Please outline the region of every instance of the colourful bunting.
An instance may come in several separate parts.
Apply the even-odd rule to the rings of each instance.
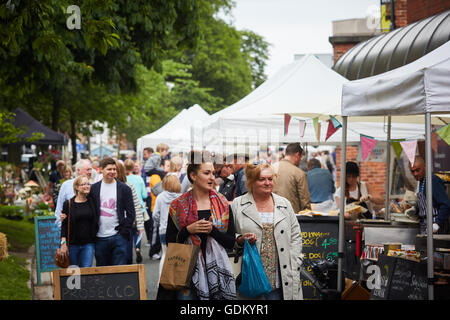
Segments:
[[[417,144],[417,140],[412,140],[414,141],[404,141],[400,142],[401,145],[411,164],[413,165],[416,152]]]
[[[398,160],[400,158],[402,151],[402,147],[400,143],[400,142],[405,140],[401,139],[394,139],[396,140],[392,140],[392,146],[394,150],[396,156]]]
[[[339,128],[340,127],[336,128],[332,120],[331,118],[329,121],[328,119],[328,125],[325,141],[327,141],[329,137],[335,133]]]
[[[362,151],[362,160],[365,161],[367,161],[366,160],[373,149],[377,143],[377,140],[374,139],[370,137],[362,135],[360,135],[360,139]]]
[[[316,135],[317,141],[320,142],[320,130],[321,124],[319,123],[319,119],[320,118],[316,117],[313,119],[313,123]]]
[[[305,134],[306,121],[304,120],[299,120],[300,134],[300,142],[303,142],[304,132]]]
[[[291,118],[292,117],[288,114],[284,114],[284,135],[286,136],[288,133],[288,129]]]
[[[333,124],[335,129],[341,128],[342,126],[342,125],[335,117],[331,116],[330,117],[330,118]]]
[[[443,140],[449,145],[450,145],[450,124],[447,124],[447,125],[443,127],[436,131],[436,132],[441,138]]]

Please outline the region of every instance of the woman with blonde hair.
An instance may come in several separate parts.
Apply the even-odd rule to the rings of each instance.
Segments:
[[[159,194],[156,198],[155,204],[153,212],[153,238],[152,243],[154,243],[159,233],[159,237],[161,245],[161,252],[160,275],[162,269],[165,253],[167,248],[166,235],[167,224],[169,215],[169,209],[171,202],[177,198],[182,195],[181,190],[181,184],[175,172],[168,172],[162,181],[162,187],[164,191]]]
[[[93,262],[95,247],[95,241],[99,226],[99,216],[93,198],[88,197],[91,187],[88,176],[80,175],[74,180],[73,185],[75,196],[70,199],[65,201],[63,205],[63,212],[67,213],[69,218],[62,221],[61,232],[61,252],[69,251],[69,255],[70,265],[75,265],[81,268],[92,266]]]
[[[302,300],[302,292],[300,278],[302,243],[300,226],[290,202],[285,198],[273,193],[274,169],[268,164],[261,164],[257,165],[247,164],[245,167],[246,185],[248,193],[234,199],[231,206],[234,214],[234,219],[237,236],[236,243],[238,247],[242,247],[247,239],[250,244],[256,244],[267,277],[272,287],[272,292],[263,296],[267,300]]]

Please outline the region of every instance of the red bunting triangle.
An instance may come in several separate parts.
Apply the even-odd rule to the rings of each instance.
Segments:
[[[284,114],[284,135],[287,135],[288,133],[288,129],[291,118],[292,117],[288,114]]]
[[[326,135],[325,141],[327,141],[329,137],[335,133],[339,128],[335,128],[335,127],[332,120],[330,120],[332,119],[328,120],[328,127]]]

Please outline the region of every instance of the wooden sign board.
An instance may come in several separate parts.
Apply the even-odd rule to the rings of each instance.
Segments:
[[[102,267],[76,268],[59,269],[53,271],[53,287],[55,300],[146,300],[146,290],[145,269],[143,264],[135,265],[111,266]]]
[[[56,252],[60,245],[60,231],[55,223],[56,219],[55,216],[37,216],[34,218],[35,224],[35,244],[36,248],[37,270],[37,275],[38,285],[41,285],[41,272],[46,272],[51,271],[58,268],[54,263],[54,256]]]

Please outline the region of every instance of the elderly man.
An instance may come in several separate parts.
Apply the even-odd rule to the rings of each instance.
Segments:
[[[66,200],[70,199],[75,196],[73,188],[73,183],[75,178],[66,181],[61,185],[55,210],[56,223],[60,229],[61,227],[61,222],[60,217],[63,204]],[[87,176],[91,181],[92,167],[91,162],[86,159],[82,159],[77,162],[75,166],[76,172],[76,176],[83,175]]]
[[[443,183],[442,180],[435,175],[432,175],[432,195],[433,233],[448,233],[450,210],[450,202]],[[410,163],[410,170],[416,180],[419,181],[418,191],[417,195],[418,201],[420,228],[421,233],[425,234],[427,231],[426,214],[427,210],[426,197],[426,167],[425,160],[420,156],[416,156],[413,166]]]
[[[303,154],[303,150],[299,143],[291,143],[286,147],[285,154],[285,158],[279,162],[277,175],[274,186],[273,192],[288,199],[291,203],[295,213],[307,209],[311,209],[310,202],[310,195],[308,187],[307,178],[305,172],[301,169],[299,167]]]

